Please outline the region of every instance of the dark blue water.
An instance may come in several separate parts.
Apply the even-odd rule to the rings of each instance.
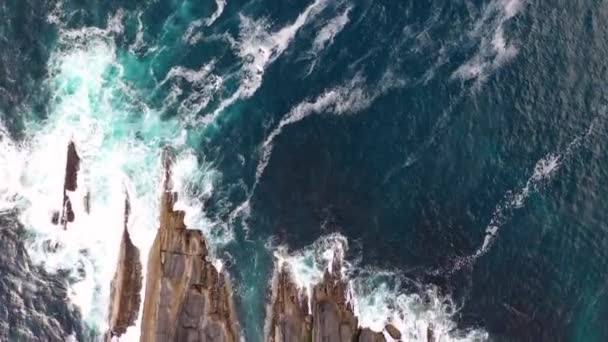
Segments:
[[[203,215],[212,223],[210,233],[235,282],[246,341],[261,341],[273,249],[284,244],[294,251],[305,249],[320,237],[338,232],[349,240],[348,258],[362,270],[392,270],[403,281],[399,293],[414,294],[435,285],[442,298],[452,298],[456,310],[450,314],[456,335],[473,330],[485,330],[494,341],[608,341],[608,207],[603,197],[608,190],[606,145],[608,102],[603,90],[608,74],[607,10],[605,2],[588,0],[370,1],[228,0],[220,13],[221,2],[182,0],[140,1],[5,1],[0,7],[0,107],[2,122],[16,142],[28,138],[28,122],[53,117],[53,70],[48,58],[58,51],[68,53],[76,40],[65,39],[71,31],[105,29],[94,37],[115,48],[114,64],[104,72],[102,87],[114,87],[116,80],[128,85],[135,95],[113,96],[113,108],[125,108],[126,122],[137,123],[152,109],[168,127],[177,121],[187,131],[186,144],[195,150],[201,170],[214,169],[213,191],[202,191],[203,184],[193,184],[192,194],[204,203]],[[141,128],[136,132],[115,134],[116,140],[132,138],[160,147],[181,134],[177,131],[157,133],[156,128]]]

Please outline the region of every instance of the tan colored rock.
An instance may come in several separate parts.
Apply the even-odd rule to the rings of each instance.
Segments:
[[[142,320],[140,342],[199,341],[235,342],[239,340],[239,333],[229,280],[223,273],[218,272],[208,259],[208,252],[204,238],[199,230],[187,230],[184,221],[184,212],[172,210],[178,195],[172,192],[171,178],[172,154],[166,150],[163,159],[165,173],[164,190],[161,196],[160,215],[160,227],[149,254],[145,297]]]
[[[106,335],[106,340],[110,341],[113,336],[119,337],[126,332],[128,327],[134,325],[137,319],[141,302],[142,272],[139,249],[132,242],[127,227],[130,210],[130,205],[128,195],[125,200],[124,223],[124,228],[119,253],[117,267],[111,286],[111,299],[109,313],[109,330]]]
[[[342,275],[340,271],[341,265],[341,260],[334,260],[333,265],[333,270],[325,272],[323,281],[313,288],[313,341],[327,341],[346,342],[353,341],[358,332],[358,320],[354,314],[352,306],[347,303],[347,298],[348,284],[342,279]]]
[[[354,314],[352,306],[347,303],[348,284],[343,280],[339,270],[341,265],[340,261],[333,261],[334,269],[326,272],[322,281],[313,288],[311,302],[312,316],[308,314],[308,306],[309,300],[306,295],[301,294],[291,279],[290,270],[285,266],[278,270],[273,283],[273,292],[269,322],[266,329],[267,341],[272,342],[332,341],[339,342],[353,342],[360,336],[357,319]],[[365,332],[363,337],[365,341],[374,342],[379,341],[375,333]],[[372,339],[367,339],[368,335]]]
[[[266,330],[267,338],[268,342],[291,342],[310,341],[312,332],[312,318],[308,313],[308,297],[300,295],[299,290],[291,280],[288,268],[284,266],[279,270],[275,272],[272,287],[273,291],[271,305],[271,309],[268,315],[269,319]]]

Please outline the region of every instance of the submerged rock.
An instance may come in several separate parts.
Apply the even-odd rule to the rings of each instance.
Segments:
[[[165,151],[163,158],[165,175],[164,190],[161,196],[160,213],[160,226],[153,244],[149,253],[140,341],[150,342],[179,341],[218,341],[235,342],[239,340],[239,332],[229,279],[215,268],[208,259],[208,252],[205,240],[200,231],[187,229],[184,223],[184,212],[172,210],[177,197],[176,193],[172,192],[171,175],[173,156],[169,151]]]

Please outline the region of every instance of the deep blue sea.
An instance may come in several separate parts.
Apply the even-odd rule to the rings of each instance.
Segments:
[[[608,80],[608,2],[595,0],[0,0],[0,230],[16,229],[30,268],[62,284],[46,305],[27,299],[38,296],[31,273],[0,274],[0,299],[8,301],[0,313],[0,341],[30,341],[53,325],[58,340],[96,341],[105,330],[109,291],[122,229],[121,207],[125,191],[130,194],[133,216],[128,228],[144,259],[156,231],[161,149],[169,145],[178,151],[175,182],[188,227],[205,232],[217,263],[232,277],[244,341],[263,341],[270,280],[276,260],[288,261],[296,272],[296,282],[304,292],[319,280],[332,255],[343,254],[360,324],[380,331],[389,322],[403,331],[405,341],[423,341],[428,325],[436,330],[437,341],[608,341],[608,98],[602,89]],[[88,191],[91,195],[91,214],[81,215],[65,232],[50,223],[49,215],[60,207],[67,142],[74,141],[82,160],[78,191],[69,195],[74,203]],[[123,341],[138,341],[138,327],[133,327]]]

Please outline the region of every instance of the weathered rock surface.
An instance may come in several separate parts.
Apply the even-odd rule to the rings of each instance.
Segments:
[[[331,272],[327,271],[322,282],[314,287],[312,300],[313,318],[313,341],[327,341],[346,342],[353,341],[358,332],[358,321],[353,312],[352,306],[347,303],[347,294],[348,288],[347,283],[343,280],[339,270],[340,268],[340,262],[333,261],[332,265],[335,266]]]
[[[123,233],[120,246],[116,271],[111,286],[111,299],[109,311],[109,330],[106,335],[106,340],[110,341],[113,336],[119,337],[126,332],[128,327],[134,325],[137,319],[141,302],[140,292],[142,287],[142,268],[139,250],[132,242],[127,228],[130,211],[130,205],[128,195],[126,195],[125,204]]]
[[[76,307],[69,303],[67,286],[65,279],[67,272],[59,272],[55,274],[49,274],[43,268],[32,263],[24,245],[25,231],[18,220],[18,211],[5,211],[0,213],[0,341],[57,342],[69,341],[70,335],[80,341],[87,340],[80,322],[82,318]]]
[[[305,296],[301,296],[297,288],[291,280],[288,268],[284,267],[279,272],[275,272],[272,285],[273,291],[272,301],[268,315],[269,321],[268,323],[267,340],[272,342],[295,341],[311,341],[312,337],[312,317],[308,313],[308,298]]]
[[[164,190],[161,197],[160,214],[160,225],[154,242],[149,253],[140,342],[199,341],[235,342],[239,340],[239,332],[229,279],[215,268],[208,259],[208,250],[201,231],[187,229],[184,223],[184,212],[172,210],[177,196],[172,190],[171,179],[172,154],[166,151],[163,160],[165,175]]]
[[[352,307],[348,302],[348,286],[340,274],[340,262],[333,261],[334,269],[326,272],[322,282],[314,287],[312,291],[312,298],[310,299],[298,289],[292,281],[289,268],[284,264],[275,275],[273,283],[272,301],[269,308],[269,318],[266,329],[267,341],[272,342],[323,342],[327,341],[338,342],[384,342],[385,338],[382,333],[374,332],[368,329],[360,329]]]

